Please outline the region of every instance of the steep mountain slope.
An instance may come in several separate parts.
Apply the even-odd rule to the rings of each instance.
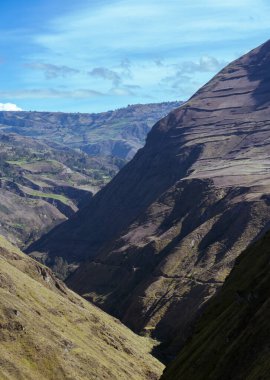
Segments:
[[[0,112],[0,233],[17,245],[24,248],[55,226],[69,217],[82,205],[87,198],[94,194],[113,178],[116,174],[144,143],[147,134],[155,122],[179,104],[179,102],[130,106],[116,111],[111,111],[98,114],[71,114],[40,112]],[[54,265],[54,261],[49,264]]]
[[[226,380],[230,379],[239,380],[263,380],[269,379],[270,361],[269,345],[270,295],[270,276],[269,265],[270,243],[270,234],[268,233],[264,238],[245,251],[237,260],[235,266],[220,292],[210,302],[197,324],[193,335],[184,347],[175,361],[166,369],[162,379],[167,380],[217,380]]]
[[[44,141],[21,136],[13,133],[5,133],[0,131],[0,216],[1,220],[0,233],[19,246],[23,247],[39,237],[60,222],[65,220],[76,211],[81,204],[99,190],[119,169],[110,158],[101,160],[56,144],[53,148]]]
[[[0,237],[0,376],[1,380],[37,379],[44,380],[116,379],[152,380],[158,379],[164,367],[148,353],[151,349],[151,342],[145,338],[137,336],[115,319],[107,315],[66,288],[64,284],[54,278],[51,271],[23,254]]]
[[[149,134],[144,148],[137,153],[133,160],[122,169],[119,174],[86,205],[68,221],[57,227],[28,250],[42,252],[50,259],[58,255],[73,263],[84,262],[68,280],[68,285],[87,298],[95,302],[111,313],[119,317],[136,331],[147,331],[163,340],[172,339],[177,331],[179,344],[185,340],[194,319],[204,304],[222,284],[233,266],[235,258],[251,243],[270,227],[270,153],[269,149],[270,137],[270,41],[227,66],[187,102],[156,124]]]
[[[123,159],[127,161],[131,159],[140,147],[144,145],[146,136],[154,124],[162,117],[181,104],[180,102],[157,103],[159,104],[134,105],[114,111],[110,111],[96,114],[75,114],[40,112],[0,112],[0,129],[11,132],[15,132],[22,135],[38,138],[47,139],[50,143],[54,142],[73,149],[79,149],[91,155],[102,157],[107,156],[111,156]]]

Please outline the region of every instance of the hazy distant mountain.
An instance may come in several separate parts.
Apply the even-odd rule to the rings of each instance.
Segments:
[[[68,221],[57,227],[31,247],[31,251],[40,251],[46,254],[49,260],[60,256],[72,263],[84,262],[68,280],[68,284],[87,299],[92,300],[111,313],[119,317],[136,331],[149,331],[162,340],[172,339],[178,333],[178,343],[185,340],[192,322],[200,309],[222,284],[233,266],[235,258],[264,231],[270,228],[270,89],[270,41],[227,66],[187,102],[156,124],[149,134],[144,148],[138,152],[132,161],[124,167],[116,177]]]

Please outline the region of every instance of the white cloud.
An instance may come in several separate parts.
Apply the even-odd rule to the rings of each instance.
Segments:
[[[16,105],[17,104],[10,103],[0,103],[0,111],[21,111],[23,110]]]
[[[131,89],[127,88],[123,88],[115,87],[116,88],[112,88],[109,93],[113,95],[120,96],[130,96],[134,95],[134,93]]]
[[[228,63],[223,61],[220,62],[219,60],[214,57],[208,56],[202,56],[198,62],[189,61],[185,61],[180,64],[179,70],[182,74],[186,73],[203,72],[216,72],[222,68]]]

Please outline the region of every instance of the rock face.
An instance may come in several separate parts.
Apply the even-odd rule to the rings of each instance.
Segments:
[[[85,379],[124,380],[128,379],[139,380],[157,380],[160,376],[164,366],[149,354],[152,345],[149,339],[137,336],[117,320],[111,317],[73,293],[60,281],[56,279],[50,270],[31,259],[0,237],[0,367],[0,378],[13,380],[24,379],[34,380],[39,379],[50,380]]]
[[[270,233],[246,250],[237,260],[235,266],[220,292],[210,302],[202,316],[196,324],[193,336],[182,349],[178,357],[167,367],[161,380],[225,380],[229,379],[240,380],[244,379],[248,380],[269,379],[270,362],[269,347],[270,290],[269,258],[270,250]]]
[[[171,340],[178,331],[178,344],[185,340],[193,321],[205,303],[222,284],[229,273],[237,256],[266,230],[270,228],[270,67],[270,41],[227,66],[187,102],[156,124],[149,134],[144,148],[137,153],[133,160],[122,169],[119,174],[70,220],[57,227],[31,247],[30,251],[46,252],[49,257],[60,256],[71,262],[82,263],[79,268],[67,281],[68,285],[88,299],[93,301],[123,321],[137,331],[149,331],[160,339]]]

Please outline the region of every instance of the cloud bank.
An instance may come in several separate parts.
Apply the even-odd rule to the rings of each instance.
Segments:
[[[16,105],[17,104],[10,103],[0,103],[0,111],[21,111],[23,110]]]

